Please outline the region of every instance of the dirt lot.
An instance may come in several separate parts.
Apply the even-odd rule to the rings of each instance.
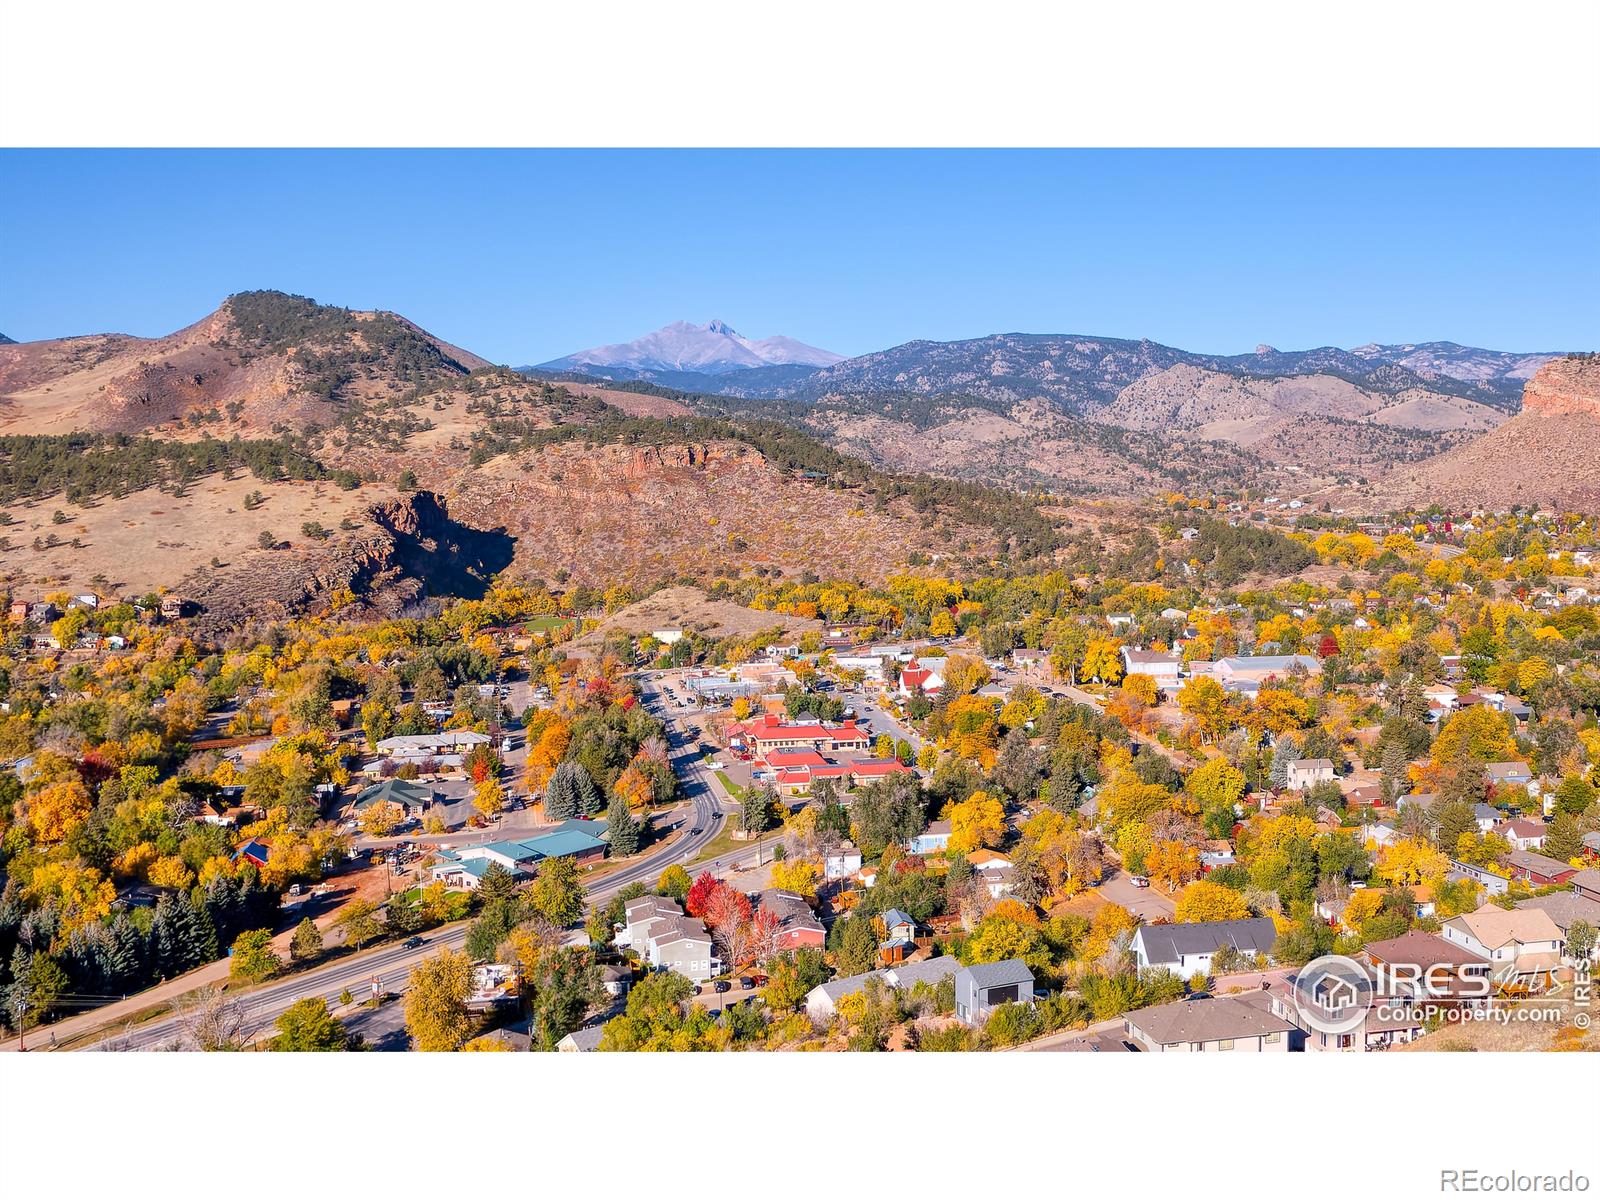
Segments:
[[[713,600],[697,589],[689,587],[674,587],[665,589],[612,615],[591,631],[567,646],[570,652],[595,652],[602,646],[606,637],[613,632],[636,633],[660,629],[693,630],[714,638],[747,634],[780,626],[792,633],[822,629],[822,622],[747,608],[730,602]]]

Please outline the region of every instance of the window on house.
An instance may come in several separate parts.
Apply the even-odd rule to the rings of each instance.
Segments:
[[[1222,1039],[1220,1042],[1220,1049],[1225,1050],[1233,1050],[1235,1046],[1235,1039]]]
[[[1267,1043],[1275,1043],[1281,1040],[1281,1032],[1272,1032],[1266,1036]]]

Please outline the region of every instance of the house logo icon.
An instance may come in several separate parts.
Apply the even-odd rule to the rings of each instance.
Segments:
[[[1360,963],[1341,955],[1326,955],[1308,962],[1294,977],[1292,992],[1295,1007],[1306,1028],[1329,1034],[1348,1033],[1362,1026],[1373,1003],[1375,990],[1372,978]]]

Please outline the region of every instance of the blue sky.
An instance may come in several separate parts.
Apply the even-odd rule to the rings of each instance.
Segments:
[[[0,331],[20,340],[102,331],[162,335],[202,317],[230,292],[269,286],[356,308],[387,307],[492,360],[520,364],[639,335],[675,319],[723,319],[751,337],[782,333],[849,355],[923,338],[943,340],[1014,331],[1141,337],[1209,353],[1439,339],[1517,351],[1592,349],[1600,342],[1600,153],[1581,151],[978,151],[116,151],[0,152]]]

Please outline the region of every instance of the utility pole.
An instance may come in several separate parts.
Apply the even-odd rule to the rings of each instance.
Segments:
[[[25,1033],[25,1021],[31,999],[30,988],[27,980],[24,976],[13,983],[11,991],[12,1008],[19,1039],[19,1052],[26,1052]]]

